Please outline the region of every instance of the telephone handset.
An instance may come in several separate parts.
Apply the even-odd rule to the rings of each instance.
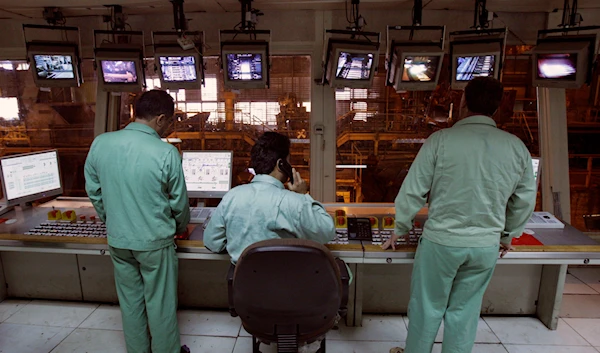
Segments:
[[[293,172],[292,167],[286,160],[280,159],[278,163],[279,169],[285,173],[289,178],[290,179],[290,183],[294,184],[293,176]]]

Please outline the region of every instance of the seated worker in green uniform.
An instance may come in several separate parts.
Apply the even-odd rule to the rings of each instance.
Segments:
[[[290,147],[289,137],[273,132],[266,132],[256,142],[251,151],[251,166],[257,174],[249,184],[237,186],[225,195],[212,216],[204,232],[204,246],[217,254],[226,250],[235,264],[245,248],[257,242],[270,239],[287,238],[309,239],[324,244],[336,237],[333,220],[321,204],[313,199],[307,192],[307,185],[296,170],[292,169],[294,183],[288,183],[289,190],[285,189],[283,183],[288,180],[288,176],[284,170],[280,169],[280,161],[289,163]]]
[[[396,212],[395,235],[381,247],[393,247],[398,237],[407,234],[412,227],[413,219],[429,197],[429,214],[417,249],[411,280],[411,293],[408,311],[409,319],[408,334],[405,353],[430,353],[441,322],[445,320],[442,353],[470,353],[474,345],[483,296],[492,276],[500,250],[503,257],[511,248],[512,237],[521,235],[536,203],[536,189],[531,156],[523,142],[516,136],[498,129],[493,119],[503,96],[503,86],[497,79],[482,77],[468,82],[461,104],[460,120],[451,127],[432,134],[421,148],[404,181],[395,202]],[[390,353],[404,352],[402,348],[391,348]]]
[[[95,208],[100,219],[106,223],[110,253],[114,267],[115,282],[121,310],[127,353],[176,353],[188,351],[186,347],[181,347],[177,316],[178,259],[175,252],[174,235],[185,232],[190,218],[188,197],[179,153],[175,147],[162,141],[159,137],[173,121],[174,105],[172,97],[164,91],[154,90],[142,93],[135,105],[135,120],[123,130],[99,135],[92,144],[85,165],[86,191]]]

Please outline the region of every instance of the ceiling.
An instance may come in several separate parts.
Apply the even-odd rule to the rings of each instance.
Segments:
[[[66,17],[81,16],[94,16],[107,14],[108,10],[100,3],[122,5],[126,14],[130,15],[172,12],[172,4],[167,0],[34,0],[0,0],[0,18],[12,18],[16,19],[31,18],[41,18],[42,7],[60,7]],[[346,0],[254,0],[252,6],[263,11],[280,10],[330,10],[335,9],[344,10]],[[498,12],[550,12],[556,9],[562,10],[564,0],[487,0],[487,10]],[[187,13],[200,12],[238,12],[240,8],[239,0],[185,0],[184,6]],[[427,10],[473,10],[475,0],[423,0]],[[361,0],[360,9],[412,9],[413,0]],[[579,0],[579,9],[600,8],[600,0]]]

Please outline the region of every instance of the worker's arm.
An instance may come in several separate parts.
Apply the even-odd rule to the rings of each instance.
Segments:
[[[515,190],[509,199],[507,204],[505,230],[500,242],[507,245],[511,244],[513,238],[521,235],[527,222],[531,216],[536,204],[537,192],[530,153],[525,150],[526,156],[525,168]]]
[[[297,207],[297,217],[295,217],[295,226],[298,230],[294,233],[300,238],[312,240],[324,244],[336,238],[335,226],[333,220],[322,205],[313,199],[308,193],[304,195],[298,195],[301,202]]]
[[[168,153],[166,163],[168,163],[168,168],[169,172],[168,177],[168,182],[169,202],[172,215],[176,222],[176,234],[180,234],[186,231],[190,218],[189,200],[182,167],[181,158],[176,148],[172,148]]]
[[[407,175],[395,200],[395,207],[396,213],[395,234],[399,236],[407,234],[413,228],[413,221],[416,215],[425,204],[427,200],[427,196],[431,189],[433,181],[437,150],[442,131],[432,135],[423,145],[411,166]]]
[[[95,209],[99,218],[102,222],[106,222],[106,213],[104,207],[102,196],[102,190],[98,174],[95,165],[95,156],[94,154],[96,143],[94,140],[87,157],[84,168],[85,182],[85,187],[87,194]]]
[[[223,206],[226,200],[222,200],[222,201],[212,215],[209,222],[204,231],[203,237],[204,245],[207,249],[215,253],[220,253],[226,250],[227,242],[226,235],[225,222],[223,214]]]

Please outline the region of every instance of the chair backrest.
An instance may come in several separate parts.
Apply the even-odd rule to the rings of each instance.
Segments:
[[[332,327],[342,300],[342,285],[339,268],[334,258],[326,247],[316,242],[298,239],[275,239],[256,243],[248,247],[239,258],[235,271],[233,282],[233,304],[245,328],[250,334],[263,339],[275,341],[277,336],[283,334],[295,334],[299,340],[315,338],[325,334]]]

